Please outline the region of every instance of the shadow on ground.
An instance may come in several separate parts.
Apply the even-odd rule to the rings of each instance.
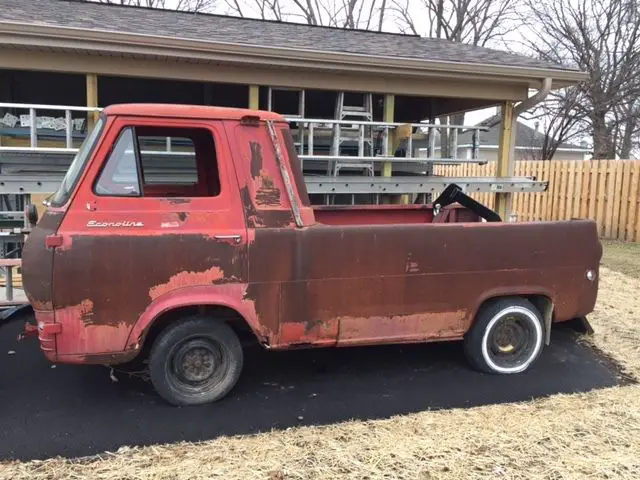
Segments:
[[[193,408],[175,408],[164,403],[143,380],[120,375],[117,384],[110,381],[108,368],[97,366],[50,366],[39,351],[36,340],[18,344],[14,340],[20,325],[14,324],[0,330],[0,459],[34,459],[59,455],[73,457],[112,451],[123,445],[144,445],[169,442],[206,440],[222,435],[243,434],[302,425],[328,424],[351,419],[376,419],[418,411],[527,400],[560,392],[571,393],[612,386],[619,381],[611,364],[602,361],[591,349],[576,342],[574,333],[564,328],[554,331],[552,344],[529,373],[513,376],[491,376],[471,371],[465,361],[460,343],[376,347],[268,353],[257,348],[247,352],[243,377],[230,396],[216,404]]]

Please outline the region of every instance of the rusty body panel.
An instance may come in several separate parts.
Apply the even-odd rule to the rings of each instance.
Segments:
[[[44,213],[37,226],[30,234],[24,248],[22,266],[23,272],[27,272],[23,279],[25,291],[29,301],[35,311],[52,311],[53,299],[52,283],[53,269],[53,249],[46,248],[47,237],[56,233],[62,221],[64,212],[51,210]]]
[[[281,229],[260,229],[249,249],[249,258],[269,258],[269,262],[250,262],[249,291],[259,313],[268,310],[262,306],[270,296],[261,292],[272,282],[281,284],[281,326],[278,340],[271,346],[285,348],[296,341],[300,322],[312,330],[314,326],[323,326],[318,339],[327,344],[326,334],[339,330],[335,343],[380,343],[398,341],[419,341],[443,338],[460,338],[469,327],[477,309],[488,298],[507,295],[543,295],[556,302],[556,320],[566,320],[588,313],[593,309],[597,285],[585,280],[585,259],[590,259],[590,268],[596,268],[600,257],[599,248],[579,240],[593,233],[590,222],[572,222],[563,224],[445,224],[370,226],[315,226],[303,230]],[[564,239],[563,243],[541,242],[544,236],[550,236],[549,229],[554,230],[550,237]]]
[[[480,305],[489,298],[507,295],[543,295],[554,303],[554,320],[561,321],[588,314],[594,307],[598,283],[585,280],[586,269],[597,270],[602,251],[593,222],[582,221],[520,224],[483,223],[468,209],[451,207],[434,216],[430,205],[313,208],[309,202],[301,172],[284,122],[278,123],[276,136],[287,158],[279,166],[265,122],[250,125],[240,122],[246,111],[225,112],[218,118],[206,107],[173,115],[179,108],[137,107],[107,108],[107,122],[101,141],[68,205],[46,214],[31,234],[24,255],[25,287],[41,323],[58,326],[40,340],[47,357],[54,361],[84,363],[120,363],[138,354],[153,323],[163,313],[182,306],[213,305],[228,307],[244,319],[261,343],[273,349],[459,339],[467,332]],[[220,189],[211,196],[183,196],[157,197],[158,187],[146,189],[142,197],[110,197],[94,194],[93,186],[120,131],[130,125],[207,129],[215,140],[215,156]],[[297,226],[280,168],[285,168],[298,202],[301,226]],[[45,238],[54,233],[62,238],[55,250],[45,248]],[[266,120],[279,121],[273,113]]]

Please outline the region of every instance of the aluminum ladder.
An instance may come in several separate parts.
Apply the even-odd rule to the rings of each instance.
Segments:
[[[369,93],[362,93],[362,105],[345,105],[345,92],[338,92],[336,100],[335,113],[335,120],[342,121],[353,121],[355,125],[345,125],[341,123],[334,123],[332,143],[332,156],[341,157],[343,144],[357,142],[358,148],[358,157],[374,157],[373,126],[361,122],[373,122],[373,95]],[[358,162],[344,162],[340,160],[330,163],[328,174],[337,177],[342,169],[359,170],[366,176],[375,176],[374,164],[372,161]]]

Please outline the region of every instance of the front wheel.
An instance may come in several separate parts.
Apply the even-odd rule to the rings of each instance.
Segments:
[[[149,367],[151,380],[158,394],[168,402],[178,406],[186,406],[210,403],[222,398],[234,387],[240,376],[243,364],[243,353],[238,337],[228,325],[215,319],[201,316],[194,316],[186,319],[165,329],[155,341],[149,356]]]
[[[501,374],[512,374],[524,372],[535,362],[543,350],[544,342],[544,324],[541,314],[532,303],[525,299],[518,297],[497,299],[483,307],[478,314],[476,320],[464,339],[464,347],[467,358],[473,367],[483,372]]]

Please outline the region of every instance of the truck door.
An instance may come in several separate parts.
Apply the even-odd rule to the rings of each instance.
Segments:
[[[247,238],[235,173],[222,123],[171,119],[151,119],[116,117],[110,123],[104,139],[61,225],[62,246],[56,249],[54,264],[54,309],[63,331],[58,340],[58,355],[91,355],[122,352],[134,324],[149,305],[186,287],[246,282],[247,272],[246,252]]]

